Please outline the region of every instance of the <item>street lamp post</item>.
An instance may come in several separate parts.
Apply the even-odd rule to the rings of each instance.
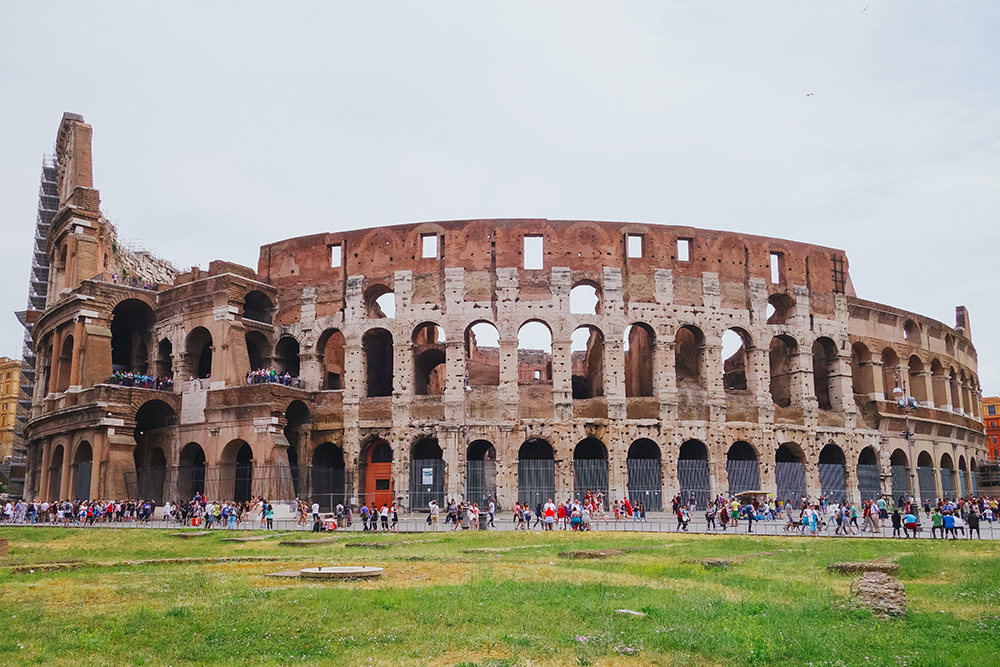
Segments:
[[[913,451],[912,434],[909,423],[909,413],[919,407],[919,403],[912,397],[908,395],[906,377],[901,366],[896,366],[893,372],[895,386],[892,393],[897,402],[897,406],[904,412],[905,428],[900,434],[906,439],[908,447],[910,486],[910,493],[912,498],[915,491],[915,476],[916,462],[913,458]]]

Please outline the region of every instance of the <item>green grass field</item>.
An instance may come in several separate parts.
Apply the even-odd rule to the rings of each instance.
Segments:
[[[1000,665],[1000,571],[998,543],[690,536],[664,534],[482,533],[336,536],[333,544],[299,547],[278,546],[281,538],[241,544],[221,542],[224,532],[183,541],[164,531],[137,529],[5,529],[0,534],[9,540],[9,554],[0,558],[0,664],[108,665],[257,664],[426,665]],[[828,574],[825,567],[835,561],[896,558],[909,600],[909,616],[885,621],[849,606],[849,576]],[[71,560],[93,563],[132,559],[235,556],[280,556],[280,561],[87,567],[59,572],[13,573],[12,566]],[[283,569],[338,564],[384,566],[386,575],[379,581],[329,583],[261,576]],[[622,549],[623,554],[593,561],[559,556],[567,549]],[[728,570],[708,570],[685,559],[747,555]],[[385,542],[387,549],[345,548],[346,542]],[[645,617],[615,613],[618,609],[641,611]]]

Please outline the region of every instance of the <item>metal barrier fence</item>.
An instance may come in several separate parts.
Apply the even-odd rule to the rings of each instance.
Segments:
[[[496,460],[469,460],[466,464],[466,492],[467,500],[480,504],[480,507],[487,507],[490,499],[496,497]]]
[[[729,480],[729,494],[731,497],[743,492],[760,490],[759,465],[757,461],[735,460],[727,460],[726,468]]]
[[[411,459],[410,464],[410,479],[409,508],[414,509],[421,509],[428,508],[431,500],[436,500],[441,507],[447,506],[444,489],[444,475],[445,465],[441,458],[436,459]]]
[[[574,459],[574,498],[583,500],[587,491],[595,494],[599,491],[605,499],[609,496],[608,474],[608,463],[606,459]]]
[[[857,464],[857,471],[858,487],[862,500],[877,500],[882,494],[880,469],[877,465],[867,464]]]
[[[822,495],[826,496],[831,502],[845,503],[847,498],[846,472],[844,464],[827,464],[819,463],[818,468],[819,478],[822,491]]]
[[[555,486],[554,463],[553,459],[521,459],[518,464],[518,503],[528,503],[529,507],[535,507],[539,502],[544,503],[550,498],[555,499]]]
[[[790,500],[797,501],[806,495],[805,465],[800,462],[775,462],[775,475],[777,492],[776,496],[779,500],[786,501]]]
[[[937,497],[935,480],[935,476],[933,468],[927,467],[917,467],[917,476],[921,498],[931,500]]]
[[[627,458],[627,464],[628,482],[627,480],[628,497],[634,501],[637,500],[641,501],[648,511],[660,511],[663,506],[662,501],[661,462],[657,459],[647,459]]]
[[[690,502],[690,497],[694,496],[697,507],[707,507],[712,494],[708,460],[703,459],[681,459],[677,462],[681,501]]]
[[[910,480],[909,472],[906,466],[894,465],[891,468],[892,492],[892,497],[895,503],[901,497],[907,498],[911,497]]]

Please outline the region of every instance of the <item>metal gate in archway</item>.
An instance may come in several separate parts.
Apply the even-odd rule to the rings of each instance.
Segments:
[[[627,458],[627,465],[628,480],[627,485],[629,498],[633,504],[640,500],[648,511],[660,511],[662,507],[662,486],[661,463],[659,459],[634,458]]]
[[[92,461],[80,462],[76,467],[75,494],[75,499],[84,500],[89,500],[90,496],[92,465]]]
[[[936,500],[937,496],[935,477],[933,468],[924,466],[917,469],[917,475],[921,496],[920,500],[926,500],[932,503]]]
[[[693,494],[698,507],[707,507],[711,497],[711,484],[708,461],[704,459],[679,459],[677,464],[678,468],[678,481],[680,489],[680,497],[683,502],[689,502]]]
[[[892,492],[892,498],[894,503],[898,503],[899,497],[909,498],[911,494],[909,479],[909,473],[907,466],[897,465],[891,465]]]
[[[726,466],[729,483],[728,489],[730,496],[734,496],[739,493],[760,490],[759,465],[756,460],[740,460],[728,459]]]
[[[819,463],[818,468],[819,476],[822,493],[830,501],[841,503],[846,502],[847,496],[846,473],[845,466],[840,463],[827,464]]]
[[[947,498],[951,499],[954,498],[953,475],[953,470],[944,468],[941,468],[941,484],[942,498]]]
[[[545,503],[550,498],[555,499],[554,478],[554,461],[550,459],[520,459],[518,463],[518,503],[526,503],[533,508],[539,503]]]
[[[882,495],[881,484],[881,476],[879,466],[871,464],[857,464],[857,471],[858,487],[862,500],[876,500]]]
[[[428,508],[431,500],[437,500],[440,506],[444,506],[447,500],[444,496],[444,477],[445,465],[443,459],[436,458],[432,459],[411,459],[410,464],[410,501],[409,506],[411,510]]]
[[[465,499],[470,502],[479,503],[481,508],[488,506],[489,500],[496,497],[496,460],[469,460],[466,464],[466,480]]]
[[[574,459],[574,497],[582,501],[588,489],[593,495],[600,491],[606,500],[608,495],[608,460],[603,459]]]
[[[960,496],[964,498],[967,494],[966,471],[960,469],[958,475],[959,480]]]
[[[791,503],[794,507],[799,507],[802,498],[806,496],[806,490],[805,467],[803,463],[796,461],[789,462],[779,461],[775,463],[776,492],[778,500]]]

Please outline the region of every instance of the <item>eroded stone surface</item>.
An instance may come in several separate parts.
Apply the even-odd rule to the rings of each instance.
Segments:
[[[828,566],[828,571],[833,573],[852,574],[868,572],[879,572],[892,575],[898,574],[899,568],[899,564],[885,559],[877,559],[872,561],[860,562],[840,562],[832,564]]]
[[[882,572],[866,572],[851,582],[851,600],[853,606],[870,609],[874,614],[886,617],[891,616],[905,616],[907,607],[907,600],[903,583],[897,579]]]

